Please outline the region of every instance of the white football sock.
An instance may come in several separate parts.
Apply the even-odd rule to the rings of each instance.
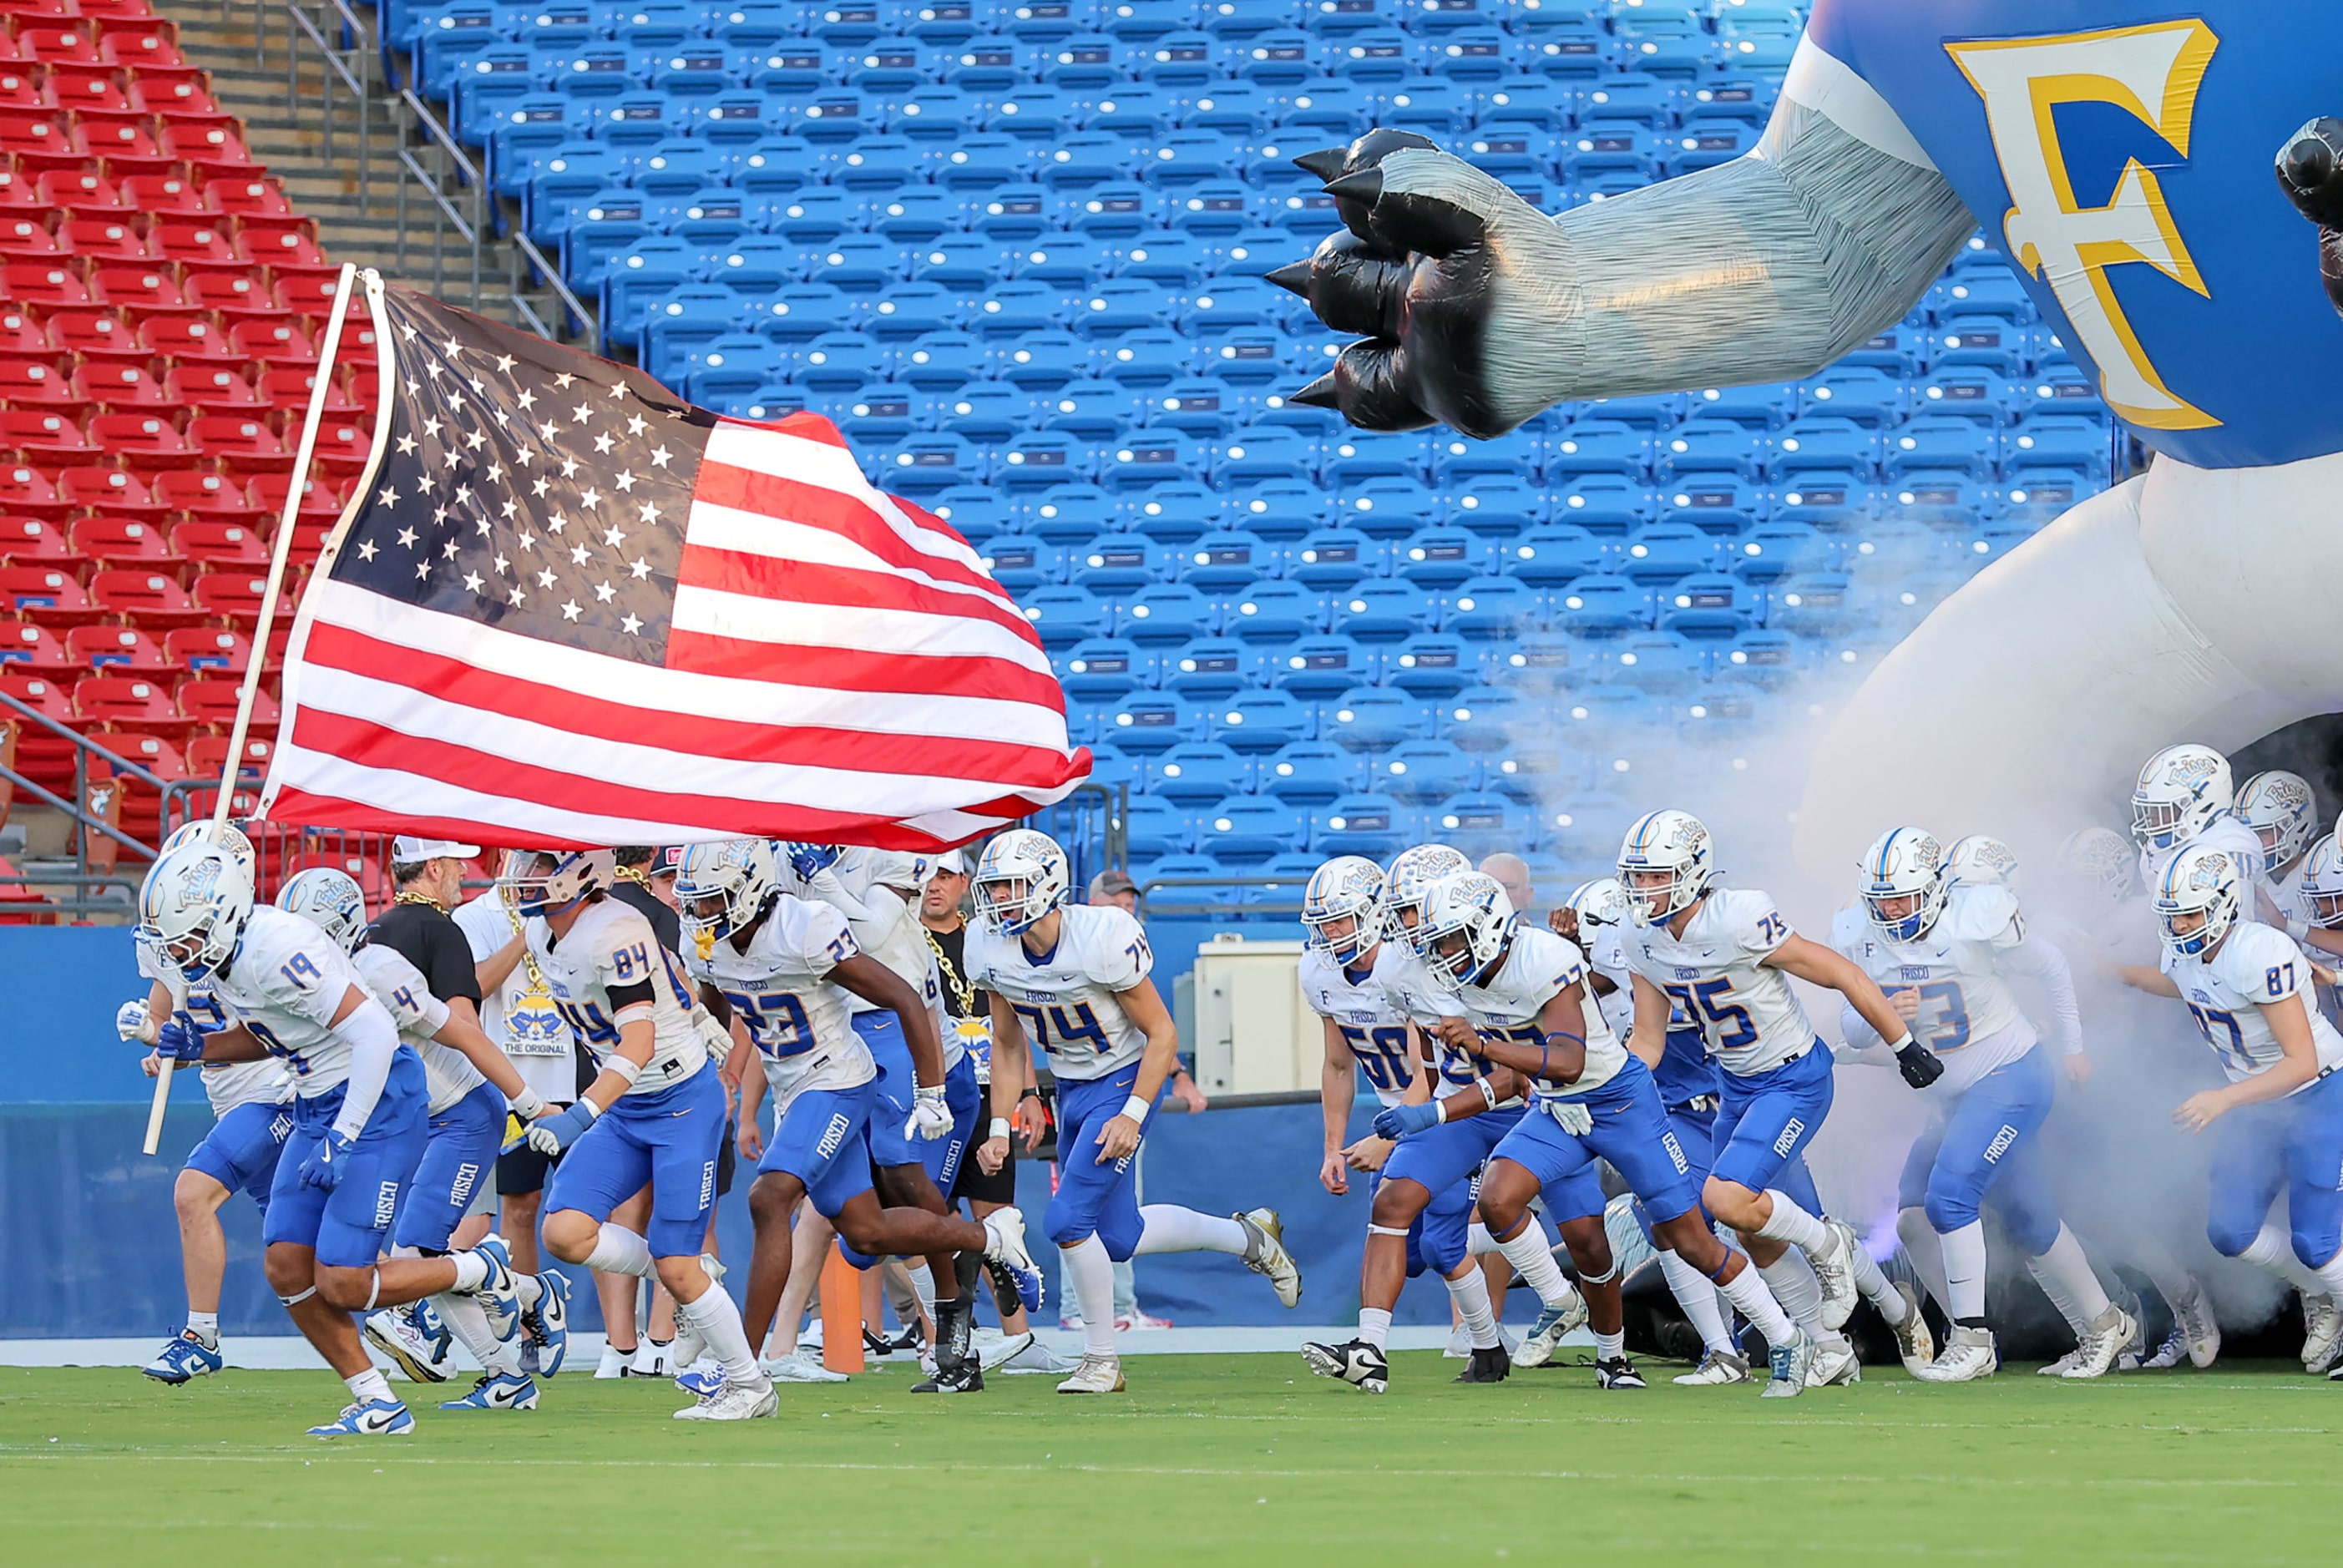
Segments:
[[[2037,1258],[2031,1260],[2029,1267],[2038,1282],[2045,1282],[2046,1293],[2049,1292],[2047,1282],[2056,1281],[2060,1294],[2072,1302],[2076,1316],[2086,1324],[2097,1320],[2106,1310],[2110,1301],[2077,1240],[2063,1222],[2051,1247]]]
[[[1943,1307],[1950,1297],[1940,1239],[1921,1207],[1900,1209],[1897,1220],[1897,1232],[1926,1291]]]
[[[2343,1251],[2315,1271],[2327,1293],[2343,1302]]]
[[[500,1341],[489,1327],[485,1308],[470,1292],[446,1292],[429,1299],[445,1324],[487,1372],[513,1376],[519,1372],[519,1336],[508,1341]]]
[[[2028,1271],[2078,1340],[2087,1330],[2089,1320],[2080,1313],[2077,1303],[2067,1290],[2063,1276],[2045,1268],[2040,1258],[2027,1260]]]
[[[1567,1306],[1576,1295],[1554,1260],[1542,1228],[1533,1217],[1512,1240],[1499,1241],[1498,1248],[1523,1281],[1531,1286],[1544,1305],[1551,1307]]]
[[[727,1380],[749,1384],[764,1377],[749,1345],[737,1304],[724,1289],[711,1282],[694,1302],[677,1302],[677,1317],[700,1335],[709,1353],[720,1363]]]
[[[1889,1326],[1896,1327],[1904,1322],[1909,1309],[1901,1293],[1893,1285],[1858,1237],[1850,1247],[1852,1271],[1859,1294],[1873,1304]]]
[[[1986,1261],[1986,1245],[1981,1220],[1974,1220],[1951,1231],[1939,1233],[1947,1282],[1946,1313],[1956,1321],[1980,1319],[1985,1315]]]
[[[655,1272],[646,1237],[612,1222],[605,1221],[600,1226],[596,1244],[585,1265],[594,1271],[650,1279]]]
[[[1670,1291],[1702,1339],[1704,1350],[1736,1354],[1715,1285],[1701,1271],[1682,1260],[1674,1251],[1661,1249],[1657,1256]]]
[[[1363,1308],[1360,1313],[1358,1338],[1380,1351],[1386,1350],[1393,1313],[1388,1310]]]
[[[1248,1246],[1245,1228],[1232,1218],[1211,1215],[1176,1205],[1145,1205],[1140,1211],[1144,1228],[1134,1252],[1139,1255],[1169,1252],[1212,1251],[1243,1256]]]
[[[1762,1266],[1758,1271],[1782,1311],[1810,1336],[1819,1341],[1824,1333],[1820,1321],[1821,1286],[1805,1252],[1791,1246],[1774,1263]]]
[[[1457,1274],[1444,1281],[1474,1349],[1491,1349],[1501,1345],[1502,1340],[1485,1280],[1478,1265],[1469,1262]],[[1383,1314],[1388,1322],[1389,1312]]]
[[[2300,1262],[2294,1251],[2288,1231],[2274,1224],[2266,1224],[2247,1248],[2238,1255],[2239,1260],[2260,1267],[2298,1288],[2307,1295],[2328,1294],[2328,1286],[2318,1274]]]
[[[1608,1361],[1624,1357],[1624,1330],[1617,1333],[1608,1334],[1596,1331],[1594,1334],[1599,1360]]]
[[[197,1312],[190,1311],[186,1315],[186,1329],[207,1346],[216,1346],[218,1339],[217,1312]]]
[[[1469,1224],[1467,1256],[1476,1258],[1503,1252],[1502,1247],[1477,1219]],[[1538,1223],[1534,1218],[1533,1224]]]
[[[1772,1204],[1769,1216],[1756,1233],[1762,1238],[1782,1241],[1810,1253],[1825,1249],[1829,1243],[1829,1231],[1821,1220],[1805,1211],[1794,1199],[1778,1190],[1767,1189],[1765,1195]]]
[[[2161,1240],[2137,1227],[2121,1239],[2121,1254],[2127,1262],[2146,1275],[2169,1305],[2191,1299],[2197,1290],[2197,1282]]]
[[[523,1311],[534,1310],[542,1298],[546,1289],[538,1276],[520,1272],[517,1269],[513,1272],[517,1301]]]
[[[1796,1335],[1791,1318],[1769,1287],[1764,1272],[1754,1266],[1746,1266],[1731,1282],[1719,1283],[1715,1287],[1773,1345],[1790,1343]],[[1723,1348],[1737,1355],[1740,1348],[1728,1338]],[[1811,1280],[1810,1267],[1806,1276]]]
[[[1064,1279],[1071,1282],[1082,1321],[1085,1354],[1111,1357],[1115,1354],[1113,1265],[1101,1241],[1094,1234],[1071,1246],[1060,1247]]]
[[[371,1400],[394,1401],[395,1397],[383,1372],[371,1365],[364,1371],[345,1379],[354,1401],[362,1403]]]

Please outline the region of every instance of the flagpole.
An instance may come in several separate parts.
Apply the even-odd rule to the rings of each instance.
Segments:
[[[231,731],[226,768],[212,819],[213,839],[228,819],[265,662],[266,648],[281,594],[298,513],[327,398],[357,270],[347,261],[340,267],[308,403],[274,541],[269,569]],[[157,1152],[175,1062],[167,1056],[160,1061],[144,1141],[146,1155]],[[185,1006],[185,988],[166,978],[175,1012]]]

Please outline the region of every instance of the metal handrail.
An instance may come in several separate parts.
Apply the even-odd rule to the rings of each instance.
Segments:
[[[598,318],[588,310],[567,284],[558,265],[548,259],[528,236],[516,226],[508,240],[518,258],[525,258],[540,277],[544,278],[568,312],[577,327],[587,336],[586,350],[598,356],[603,353],[602,336]],[[528,316],[532,329],[551,340],[554,337],[535,309],[520,297],[517,286],[510,294],[516,307]]]
[[[1187,889],[1257,887],[1272,889],[1292,886],[1298,890],[1307,886],[1307,878],[1292,876],[1239,876],[1153,877],[1140,886],[1137,896],[1143,914],[1162,916],[1253,914],[1272,915],[1289,914],[1298,916],[1303,905],[1298,895],[1290,903],[1282,900],[1233,905],[1220,903],[1178,903],[1157,905],[1151,900],[1158,889]]]
[[[141,766],[123,758],[5,691],[0,691],[0,702],[22,717],[30,719],[52,733],[96,756],[114,769],[117,776],[126,774],[160,791],[167,787],[164,780]]]

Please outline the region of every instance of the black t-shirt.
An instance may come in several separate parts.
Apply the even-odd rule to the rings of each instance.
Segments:
[[[446,1002],[461,997],[478,1006],[483,997],[469,941],[452,918],[432,904],[396,902],[368,927],[367,940],[397,951],[418,970],[434,996]]]
[[[939,975],[948,1017],[990,1017],[989,992],[970,985],[965,976],[964,951],[966,930],[964,925],[946,933],[927,929],[927,934],[939,954]]]
[[[627,903],[645,915],[662,946],[680,958],[681,938],[679,913],[660,900],[649,888],[639,882],[621,878],[608,890],[610,896]]]

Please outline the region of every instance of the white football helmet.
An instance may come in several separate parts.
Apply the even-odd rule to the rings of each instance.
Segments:
[[[141,890],[139,938],[191,984],[206,980],[234,956],[253,908],[254,893],[251,879],[228,849],[211,843],[187,843],[161,854],[149,870]]]
[[[364,896],[357,881],[341,870],[319,867],[301,870],[283,885],[274,903],[279,910],[304,917],[321,928],[346,953],[354,950],[367,926]]]
[[[1950,888],[1945,875],[1945,855],[1940,842],[1924,829],[1899,826],[1880,836],[1866,851],[1859,868],[1863,879],[1860,892],[1871,922],[1889,941],[1905,942],[1917,940],[1930,929],[1940,915]],[[1884,906],[1892,901],[1906,905],[1902,912],[1890,914]]]
[[[1944,872],[1949,885],[1996,885],[2012,888],[2018,868],[2016,854],[2003,841],[1984,834],[1970,834],[1954,842],[1945,853]]]
[[[984,849],[972,881],[975,900],[980,915],[1003,936],[1019,936],[1065,901],[1071,885],[1070,863],[1062,848],[1050,835],[1034,829],[1012,829],[997,835]]]
[[[2315,828],[2316,799],[2308,781],[2294,772],[2272,769],[2253,775],[2237,792],[2233,815],[2257,832],[2262,844],[2265,872],[2274,875],[2298,858],[2308,844]]]
[[[218,843],[245,869],[247,879],[256,883],[256,854],[249,838],[232,823],[221,822],[216,827],[207,819],[185,823],[164,839],[157,852],[166,852],[189,843]]]
[[[694,940],[700,959],[709,958],[716,942],[750,924],[774,898],[779,884],[779,869],[769,840],[748,839],[691,845],[684,849],[674,890],[683,932]]]
[[[1387,936],[1420,953],[1423,950],[1417,936],[1422,928],[1423,899],[1431,883],[1443,877],[1472,869],[1472,862],[1463,852],[1444,844],[1426,843],[1402,850],[1387,868],[1384,895]]]
[[[2343,925],[2343,847],[2332,834],[2322,837],[2312,849],[2298,890],[2309,910],[2311,923],[2330,930]]]
[[[1469,869],[1441,878],[1423,891],[1419,931],[1424,960],[1435,982],[1453,992],[1487,974],[1503,956],[1519,920],[1502,885],[1486,874]]]
[[[1383,940],[1386,914],[1383,903],[1384,873],[1373,860],[1358,856],[1341,856],[1329,860],[1313,872],[1306,888],[1301,919],[1307,933],[1307,944],[1338,963],[1347,965]],[[1349,930],[1338,936],[1328,935],[1326,926],[1349,920]]]
[[[1576,915],[1582,928],[1628,924],[1633,920],[1632,898],[1624,885],[1615,879],[1607,877],[1589,880],[1579,885],[1568,897],[1566,904]]]
[[[1617,879],[1629,893],[1631,916],[1638,926],[1664,923],[1704,896],[1714,874],[1710,837],[1704,824],[1688,812],[1671,809],[1650,812],[1635,820],[1625,834],[1616,862]],[[1647,877],[1664,872],[1666,882],[1639,885],[1638,876]]]
[[[2133,834],[2145,847],[2162,850],[2197,836],[2232,807],[2233,778],[2227,759],[2209,747],[2191,743],[2167,748],[2148,759],[2138,778],[2133,799]]]
[[[2081,829],[2066,839],[2057,852],[2056,865],[2062,879],[2092,887],[2109,904],[2118,904],[2132,897],[2137,865],[2135,849],[2119,835],[2108,829],[2094,827]]]
[[[2231,928],[2242,906],[2240,878],[2230,856],[2215,846],[2199,846],[2183,850],[2166,867],[2153,900],[2163,943],[2171,953],[2184,956],[2198,954],[2217,945]],[[2175,930],[2175,921],[2188,916],[2202,916],[2201,923],[2184,932]]]
[[[615,859],[612,849],[516,849],[508,857],[498,885],[507,902],[522,916],[543,916],[567,909],[596,891],[611,886],[615,879]]]

